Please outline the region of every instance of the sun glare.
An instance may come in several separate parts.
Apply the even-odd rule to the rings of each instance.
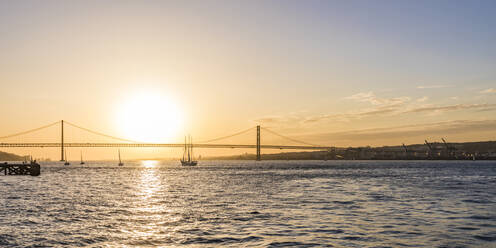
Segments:
[[[154,160],[145,160],[141,161],[142,166],[146,168],[154,168],[158,165],[158,161]]]
[[[166,142],[175,136],[182,123],[182,117],[180,112],[177,107],[171,99],[165,96],[152,92],[137,94],[132,97],[125,99],[123,104],[119,106],[118,121],[118,125],[124,135],[129,139],[142,142]]]

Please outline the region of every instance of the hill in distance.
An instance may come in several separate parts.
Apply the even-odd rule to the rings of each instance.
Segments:
[[[0,161],[22,161],[29,158],[26,156],[21,156],[11,153],[4,152],[0,151]]]

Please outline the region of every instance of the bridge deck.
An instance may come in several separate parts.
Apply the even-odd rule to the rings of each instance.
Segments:
[[[180,148],[184,147],[184,144],[170,143],[64,143],[63,146],[66,147],[166,147],[173,148],[175,147]],[[260,147],[264,149],[283,149],[306,150],[328,150],[334,147],[314,146],[298,146],[276,145],[261,145]],[[0,143],[0,147],[62,147],[61,143]],[[256,145],[223,144],[192,144],[196,148],[256,148]]]

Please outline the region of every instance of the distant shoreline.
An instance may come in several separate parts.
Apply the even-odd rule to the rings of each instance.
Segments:
[[[474,160],[492,160],[496,160],[496,141],[483,141],[479,142],[447,143],[436,142],[425,144],[417,144],[401,146],[365,147],[336,147],[327,151],[301,151],[297,152],[263,153],[262,149],[261,159],[264,160],[408,160]],[[256,160],[256,154],[245,153],[238,155],[216,156],[207,156],[196,158],[202,160]],[[0,161],[20,161],[29,159],[29,156],[21,156],[14,154],[0,151]],[[130,159],[126,161],[152,160],[173,161],[179,160],[179,158],[140,158],[138,159]]]
[[[345,148],[341,147],[337,147],[328,151],[317,151],[287,152],[261,155],[261,160],[475,160],[492,160],[496,160],[496,141],[483,141],[479,142],[449,143],[432,142],[432,143],[396,146],[370,147],[351,147]],[[255,160],[257,155],[245,153],[241,155],[219,156],[206,157],[202,160]]]

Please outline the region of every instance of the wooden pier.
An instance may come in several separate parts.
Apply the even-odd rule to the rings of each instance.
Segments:
[[[6,162],[4,163],[0,163],[0,175],[2,174],[2,170],[4,175],[24,175],[39,176],[40,174],[40,165],[34,161],[29,163],[24,163],[10,164]]]

